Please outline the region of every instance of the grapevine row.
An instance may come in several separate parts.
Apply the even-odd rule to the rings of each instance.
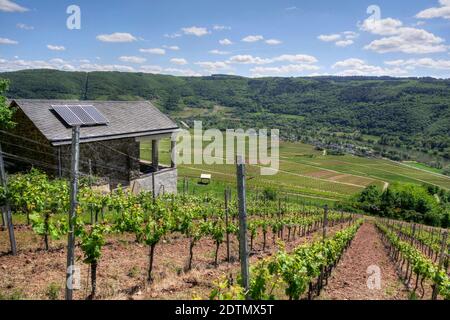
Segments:
[[[345,251],[349,246],[351,242],[363,221],[359,219],[354,224],[343,230],[337,232],[331,237],[309,244],[299,246],[290,253],[282,249],[275,256],[267,258],[251,268],[250,286],[248,292],[244,292],[242,287],[230,284],[229,279],[218,283],[216,287],[210,294],[210,299],[243,299],[247,297],[256,300],[261,300],[276,299],[282,296],[279,291],[284,288],[284,294],[291,300],[297,300],[306,295],[308,299],[312,299],[314,295],[319,295],[321,290],[326,283],[333,269],[337,264]]]
[[[376,225],[382,234],[382,238],[389,249],[389,255],[399,267],[402,272],[406,264],[405,279],[406,283],[409,285],[414,281],[413,293],[416,294],[417,290],[421,287],[421,298],[425,295],[424,281],[430,281],[432,284],[433,292],[438,293],[446,300],[450,300],[450,280],[443,267],[438,265],[429,259],[418,249],[410,243],[403,240],[396,231],[390,229],[387,225],[380,221],[376,221]],[[415,280],[413,280],[413,274],[415,274]]]
[[[438,233],[434,231],[431,232],[418,227],[413,224],[407,225],[401,222],[390,222],[389,227],[398,232],[404,238],[413,241],[413,244],[418,248],[431,259],[435,262],[438,260],[440,250],[442,243],[441,232]],[[450,243],[450,239],[447,239],[447,247]]]

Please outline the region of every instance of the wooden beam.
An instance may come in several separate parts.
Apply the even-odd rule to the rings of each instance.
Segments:
[[[176,168],[176,141],[172,140],[171,141],[171,168]]]
[[[152,140],[152,165],[154,169],[154,170],[156,173],[159,169],[159,140]]]

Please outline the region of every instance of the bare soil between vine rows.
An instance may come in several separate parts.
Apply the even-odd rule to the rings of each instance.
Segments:
[[[109,238],[107,244],[103,249],[97,272],[97,299],[187,299],[198,298],[207,299],[214,280],[231,275],[235,276],[239,269],[239,262],[226,263],[226,243],[220,246],[218,267],[213,266],[215,246],[213,239],[201,239],[194,249],[193,269],[185,273],[184,268],[187,263],[189,243],[188,239],[175,234],[168,237],[156,246],[153,274],[155,279],[153,284],[147,286],[146,281],[148,262],[148,247],[135,242],[133,235],[118,235]],[[51,249],[47,252],[42,249],[42,238],[35,235],[29,227],[19,226],[16,231],[16,235],[19,253],[16,257],[8,254],[8,235],[6,231],[0,231],[0,299],[64,299],[66,256],[64,244],[66,239],[51,243]],[[273,243],[272,234],[268,231],[266,249],[262,250],[263,237],[260,231],[254,242],[254,248],[249,261],[253,263],[278,251],[278,245]],[[89,268],[82,261],[82,252],[76,247],[76,261],[81,270],[81,290],[75,290],[74,299],[85,299],[90,293]],[[295,236],[295,240],[286,241],[287,232],[285,229],[284,238],[286,250],[291,250],[304,242],[320,238],[321,230],[304,237]],[[238,243],[235,236],[230,235],[230,245],[232,256],[236,257],[238,253]],[[334,233],[346,224],[330,227],[330,233]]]
[[[373,223],[369,222],[365,222],[360,228],[350,246],[346,251],[330,277],[327,284],[318,299],[341,300],[408,300],[408,292],[402,282],[399,278],[394,264],[390,259],[386,249],[377,230]],[[380,268],[381,284],[379,289],[374,286],[375,282],[369,282],[371,289],[368,284],[368,280],[374,272],[367,269],[372,266],[377,266]]]

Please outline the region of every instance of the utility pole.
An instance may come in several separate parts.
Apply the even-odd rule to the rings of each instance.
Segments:
[[[9,235],[11,251],[12,255],[17,255],[17,250],[13,224],[12,217],[11,209],[9,203],[8,197],[6,197],[6,202],[5,206],[4,211],[2,214],[7,225]],[[1,183],[4,189],[5,193],[7,193],[7,179],[6,172],[4,166],[3,154],[1,144],[0,145],[0,175]]]
[[[65,294],[66,300],[73,300],[73,282],[72,278],[75,265],[74,259],[75,241],[75,228],[76,212],[78,204],[77,198],[78,188],[79,150],[80,134],[80,126],[75,126],[72,128],[71,173],[71,180],[70,201],[69,224],[67,258],[66,283],[66,289]]]
[[[249,289],[249,272],[248,249],[247,228],[246,205],[245,166],[243,159],[243,156],[238,155],[236,159],[237,159],[237,186],[238,192],[239,214],[239,246],[240,250],[241,272],[242,283],[246,293],[246,296]]]

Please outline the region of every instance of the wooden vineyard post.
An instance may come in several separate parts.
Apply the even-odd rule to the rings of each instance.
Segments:
[[[14,228],[12,218],[11,208],[10,207],[8,198],[6,196],[6,201],[4,213],[2,213],[3,219],[6,220],[6,224],[8,229],[10,243],[11,251],[12,255],[17,255],[16,238],[15,240]],[[7,190],[7,179],[6,172],[4,166],[3,154],[2,149],[0,143],[0,174],[1,184],[3,187],[6,192]]]
[[[327,232],[328,222],[328,207],[329,206],[325,205],[324,210],[323,227],[323,241],[325,241]]]
[[[2,206],[1,209],[2,225],[2,230],[5,230],[6,228],[6,211],[4,206]]]
[[[281,198],[279,198],[278,201],[278,214],[281,219],[281,211],[282,213],[281,208]]]
[[[414,238],[416,230],[416,225],[414,222],[411,226],[411,244],[414,244]]]
[[[237,186],[238,192],[239,214],[239,241],[241,269],[241,274],[242,284],[244,288],[247,296],[249,288],[249,272],[248,249],[247,228],[246,205],[245,166],[243,159],[243,156],[237,156]]]
[[[290,196],[286,195],[285,202],[285,213],[288,214],[289,212],[289,197]]]
[[[226,238],[226,243],[227,259],[228,264],[230,261],[230,250],[229,231],[229,212],[228,205],[229,197],[228,188],[225,188],[224,192],[225,200],[225,214]]]
[[[156,196],[155,189],[156,191],[155,182],[155,174],[156,173],[152,172],[152,199],[154,204],[156,201]]]
[[[92,187],[92,179],[93,181],[92,172],[92,163],[91,159],[88,159],[88,170],[89,174],[88,183],[90,190]],[[94,219],[94,215],[92,205],[93,204],[89,203],[90,213],[91,225],[93,225],[97,223],[98,222]]]
[[[441,241],[441,246],[440,250],[438,268],[440,269],[443,267],[447,252],[447,246],[448,230],[447,230],[445,231],[444,232]],[[437,298],[438,293],[438,289],[437,285],[433,285],[432,300],[436,300]]]
[[[67,256],[66,285],[65,296],[66,300],[73,300],[73,278],[72,280],[75,264],[74,256],[75,244],[75,226],[76,212],[78,204],[77,198],[78,188],[78,179],[79,157],[79,151],[80,129],[79,125],[72,128],[72,145],[71,168],[71,179],[70,202],[70,209],[68,223],[69,221],[68,241]]]

